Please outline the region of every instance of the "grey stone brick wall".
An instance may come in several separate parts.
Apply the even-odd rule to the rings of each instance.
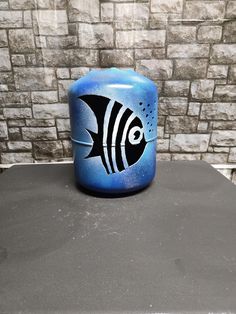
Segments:
[[[43,161],[71,158],[71,144],[69,138],[70,129],[67,99],[67,89],[72,82],[85,74],[93,68],[104,68],[113,66],[134,69],[155,81],[159,89],[159,98],[158,158],[164,160],[179,160],[202,159],[212,163],[236,163],[236,0],[228,0],[97,0],[0,0],[0,163],[7,163]]]

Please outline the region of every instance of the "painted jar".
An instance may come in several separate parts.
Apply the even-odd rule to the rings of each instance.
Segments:
[[[132,192],[143,188],[150,184],[155,175],[156,167],[157,112],[158,94],[156,85],[149,79],[131,70],[122,70],[115,68],[101,70],[93,70],[72,84],[69,89],[69,98],[71,129],[71,137],[73,149],[75,177],[77,184],[89,190],[103,193],[120,194]]]

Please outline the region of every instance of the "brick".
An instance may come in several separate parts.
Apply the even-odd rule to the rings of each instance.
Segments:
[[[217,85],[215,89],[214,95],[214,99],[226,101],[236,101],[236,85],[226,85],[228,86],[221,85]]]
[[[68,7],[69,18],[70,22],[98,22],[99,20],[99,0],[85,0],[87,1],[81,0],[71,0],[68,2],[69,8]]]
[[[7,150],[7,148],[6,143],[1,141],[0,144],[0,152],[3,152]],[[1,157],[1,156],[0,155],[0,157]]]
[[[188,101],[187,98],[181,97],[160,97],[159,100],[159,115],[185,115],[187,111],[187,105]]]
[[[172,61],[168,60],[162,60],[153,59],[149,60],[141,60],[137,61],[136,66],[136,71],[150,78],[155,80],[162,79],[167,79],[171,78],[173,66]]]
[[[72,157],[72,145],[70,140],[62,140],[63,150],[65,158],[66,157]]]
[[[157,137],[159,138],[163,138],[164,136],[164,126],[162,126],[158,125],[157,130]]]
[[[135,60],[146,59],[161,59],[165,57],[165,48],[157,48],[149,49],[145,48],[143,49],[135,49]]]
[[[16,10],[16,9],[18,10],[22,9],[25,10],[30,9],[34,9],[35,7],[35,1],[33,0],[9,0],[9,4],[11,9]]]
[[[66,79],[70,78],[70,73],[68,68],[58,68],[56,71],[57,75],[57,78],[62,79]]]
[[[198,119],[197,117],[181,116],[168,116],[166,120],[166,124],[165,128],[166,132],[171,134],[178,133],[193,133],[197,131]]]
[[[113,46],[113,30],[112,25],[99,23],[100,24],[80,24],[79,29],[79,43],[80,47],[85,48],[112,48]]]
[[[36,159],[48,158],[51,159],[58,158],[62,158],[63,156],[63,149],[62,142],[60,141],[37,141],[39,142],[34,142],[33,147],[34,145],[34,155]]]
[[[169,139],[158,139],[157,146],[157,152],[168,152],[169,148]]]
[[[9,49],[7,48],[0,48],[0,71],[7,71],[11,70],[11,65],[10,60]]]
[[[46,38],[45,36],[35,36],[35,41],[37,49],[38,48],[46,48],[47,45]]]
[[[157,160],[160,161],[170,161],[171,159],[171,154],[167,153],[160,153],[160,151],[157,155]]]
[[[183,4],[183,0],[151,0],[151,10],[152,12],[169,13],[181,13],[182,11]]]
[[[70,132],[59,132],[58,134],[58,138],[62,140],[69,140],[70,138]]]
[[[5,105],[10,104],[21,104],[25,105],[30,104],[31,100],[30,101],[30,96],[29,92],[1,92],[0,95],[0,103]]]
[[[230,149],[229,147],[215,147],[213,148],[214,152],[222,152],[229,153]]]
[[[72,22],[68,24],[68,28],[69,34],[73,36],[77,36],[78,26],[78,24],[74,22]]]
[[[230,147],[230,152],[228,161],[231,162],[236,162],[236,147],[232,147],[231,149]]]
[[[31,29],[16,29],[12,30],[9,30],[9,42],[11,50],[12,51],[18,53],[32,52],[35,48],[34,42],[34,38],[33,33]]]
[[[197,38],[198,40],[199,41],[203,43],[211,43],[218,42],[221,40],[222,32],[222,27],[220,26],[200,26],[198,30]]]
[[[170,145],[170,151],[175,152],[206,152],[207,150],[210,137],[210,134],[177,134],[171,136]]]
[[[216,164],[227,163],[228,155],[229,154],[219,153],[203,153],[202,156],[202,160],[203,160],[209,163]]]
[[[55,119],[26,119],[26,126],[35,127],[44,127],[55,126]]]
[[[71,73],[71,79],[78,79],[83,76],[87,74],[89,72],[89,68],[87,67],[75,67],[77,68],[72,68],[70,69]]]
[[[26,65],[29,66],[36,65],[36,58],[34,53],[30,54],[25,55]]]
[[[225,23],[224,25],[223,32],[223,42],[231,43],[235,43],[236,41],[236,20],[232,21],[230,21]]]
[[[167,56],[170,58],[198,58],[203,57],[201,58],[208,57],[209,51],[209,45],[207,44],[169,44],[167,48]]]
[[[104,22],[113,22],[114,18],[114,7],[113,3],[101,3],[101,21]]]
[[[0,121],[0,139],[3,140],[5,139],[6,141],[8,138],[8,131],[6,121]]]
[[[7,1],[4,1],[0,2],[0,9],[9,9],[9,6]]]
[[[164,115],[160,115],[159,113],[158,118],[158,126],[164,126],[165,124],[166,116]]]
[[[14,70],[15,76],[15,81],[16,89],[21,90],[50,90],[55,89],[57,88],[55,72],[54,69],[50,68],[42,67],[35,68],[27,67],[23,67],[19,68],[15,68]]]
[[[200,153],[190,154],[192,153],[183,154],[180,153],[176,154],[172,154],[172,160],[175,161],[181,160],[184,161],[196,160],[200,160],[201,159],[201,155]]]
[[[205,59],[178,59],[174,61],[176,62],[175,63],[174,78],[179,79],[198,79],[205,78],[207,70],[208,61]]]
[[[60,80],[58,81],[59,97],[59,101],[62,102],[67,102],[68,100],[68,91],[69,87],[73,82],[73,80]]]
[[[196,80],[192,82],[191,87],[191,95],[193,99],[200,100],[204,100],[202,99],[208,100],[212,99],[214,87],[214,81],[212,80]]]
[[[236,18],[236,2],[234,1],[228,1],[226,11],[226,18]]]
[[[209,65],[208,69],[207,78],[221,79],[226,78],[227,78],[228,68],[228,66],[226,65]]]
[[[169,43],[190,43],[195,41],[196,39],[196,27],[194,26],[188,26],[176,25],[172,25],[174,26],[169,26],[167,30],[167,38]]]
[[[0,28],[16,28],[23,27],[23,24],[22,11],[7,11],[3,10],[5,11],[0,11]]]
[[[49,48],[66,49],[79,47],[78,46],[77,36],[70,36],[66,35],[68,36],[49,37],[48,35],[47,40],[47,47]]]
[[[7,119],[16,119],[27,118],[31,118],[32,116],[31,108],[4,108],[3,111],[4,117]]]
[[[13,73],[8,71],[9,72],[1,72],[0,79],[0,84],[5,84],[9,86],[10,87],[9,90],[11,91],[15,89],[14,86],[14,84]],[[0,95],[0,100],[1,98],[1,93]]]
[[[119,29],[123,29],[142,28],[147,26],[149,18],[149,9],[148,4],[144,3],[118,3],[116,4],[115,15],[115,20],[116,28]]]
[[[188,115],[191,116],[198,116],[200,112],[201,104],[198,102],[190,102],[188,108]]]
[[[188,96],[190,83],[189,81],[184,81],[184,80],[182,81],[166,81],[165,84],[164,93],[168,96]]]
[[[21,163],[31,163],[33,162],[32,153],[25,152],[19,153],[20,152],[15,153],[11,152],[13,153],[2,153],[1,156],[1,162],[4,164]]]
[[[19,141],[17,140],[21,141],[22,139],[21,133],[19,128],[13,127],[15,128],[8,128],[9,139],[13,141]]]
[[[209,127],[208,122],[200,121],[198,123],[197,129],[198,133],[207,133],[208,127],[208,125]]]
[[[149,16],[150,21],[149,24],[151,29],[165,29],[168,23],[168,14],[166,13],[153,13],[155,14],[150,14],[150,18]]]
[[[226,130],[232,130],[236,129],[236,126],[235,121],[213,121],[212,126],[213,129]]]
[[[203,1],[198,1],[192,0],[194,1],[187,1],[184,9],[183,16],[185,19],[202,20],[222,19],[224,18],[225,8],[225,2],[220,0],[218,1],[209,1],[201,0]]]
[[[6,30],[0,30],[0,47],[6,47],[8,46],[8,42],[7,37]]]
[[[113,66],[132,66],[134,62],[133,57],[133,51],[131,50],[122,50],[114,49],[112,50],[102,50],[100,53],[101,66],[108,66],[106,67]]]
[[[229,77],[228,79],[229,83],[236,83],[236,65],[232,65],[230,68],[229,73]]]
[[[59,103],[55,104],[42,104],[36,105],[38,104],[33,105],[33,114],[35,119],[42,119],[61,118],[67,118],[69,117],[69,113],[68,104],[64,103]]]
[[[236,130],[218,130],[212,132],[211,145],[220,146],[236,146]]]
[[[236,53],[235,55],[236,48],[236,44],[216,44],[212,46],[211,61],[211,63],[219,63],[224,64],[235,63],[236,61]]]
[[[201,119],[214,120],[236,120],[236,103],[203,103],[202,106],[201,115]]]
[[[57,119],[56,123],[58,131],[61,132],[70,132],[70,120],[68,119]]]
[[[57,139],[56,127],[23,127],[22,130],[23,139],[26,140],[50,140]]]
[[[18,119],[9,119],[7,122],[9,127],[16,127],[25,126],[25,119],[20,119],[16,118]]]
[[[11,55],[11,59],[13,66],[22,66],[26,65],[25,57],[24,55],[14,54],[16,55]]]
[[[32,91],[31,94],[32,102],[35,103],[41,104],[48,103],[54,103],[58,102],[58,98],[57,91]]]
[[[58,67],[65,66],[71,67],[84,66],[94,66],[98,65],[98,51],[93,49],[70,49],[66,50],[60,49],[42,49],[43,61],[42,65],[49,66],[60,66]]]
[[[54,0],[54,8],[59,9],[66,9],[68,1],[66,0]]]
[[[116,47],[119,48],[147,48],[164,47],[165,43],[165,37],[166,31],[164,30],[134,30],[132,31],[117,31],[116,34]]]
[[[54,5],[53,0],[37,0],[37,8],[42,9],[53,9],[54,7]]]
[[[5,84],[0,84],[0,92],[4,91],[8,91],[8,86]]]
[[[30,28],[32,27],[32,23],[31,10],[26,10],[28,11],[24,11],[23,14],[24,27],[28,27]]]
[[[33,11],[33,20],[34,30],[35,34],[44,35],[67,35],[68,33],[67,15],[65,10],[35,10],[37,11]]]
[[[9,141],[7,144],[9,150],[12,151],[31,151],[32,147],[32,146],[31,142],[23,141]]]

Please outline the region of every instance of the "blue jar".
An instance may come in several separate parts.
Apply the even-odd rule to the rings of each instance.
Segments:
[[[69,89],[69,99],[71,126],[71,136],[73,148],[75,176],[77,183],[84,188],[97,192],[113,194],[120,194],[132,192],[143,188],[150,184],[155,175],[156,165],[157,114],[157,87],[152,81],[132,70],[122,70],[115,68],[103,70],[93,70],[72,84]]]

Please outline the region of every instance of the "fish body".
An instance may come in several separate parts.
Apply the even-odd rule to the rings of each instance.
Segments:
[[[83,95],[83,96],[78,97],[88,105],[95,115],[97,123],[97,133],[87,129],[88,132],[92,138],[93,142],[92,148],[86,158],[90,158],[100,156],[103,165],[108,175],[120,172],[135,164],[141,157],[147,144],[144,135],[144,128],[142,122],[139,117],[136,116],[133,111],[122,104],[116,101],[103,96],[95,95]]]

